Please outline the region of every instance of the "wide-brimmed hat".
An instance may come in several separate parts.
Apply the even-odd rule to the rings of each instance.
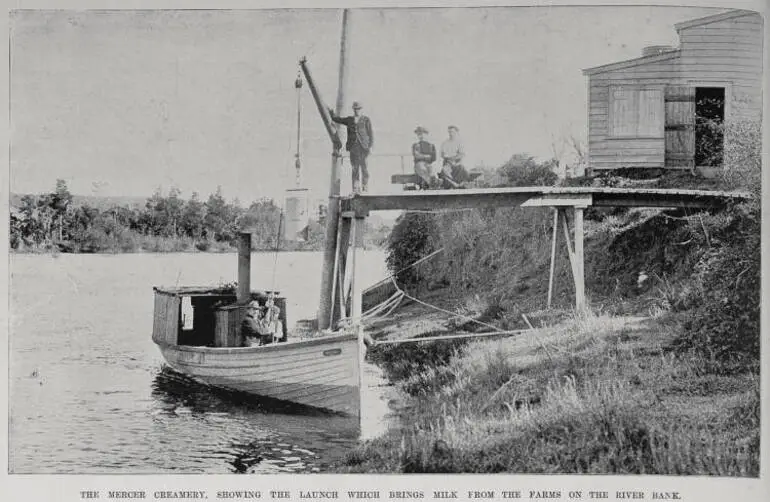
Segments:
[[[430,132],[425,128],[421,126],[419,126],[415,129],[414,133],[416,134],[420,134],[421,133],[426,134]]]
[[[247,305],[247,309],[260,309],[261,307],[261,306],[258,301],[252,301]]]
[[[362,109],[363,107],[361,103],[357,101],[354,101],[352,104],[352,108],[355,109]]]
[[[459,132],[459,128],[457,126],[453,125],[449,125],[448,128],[448,130],[452,130],[453,129],[458,132]]]

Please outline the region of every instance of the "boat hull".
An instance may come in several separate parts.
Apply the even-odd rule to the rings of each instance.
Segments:
[[[360,414],[360,344],[355,334],[325,336],[314,339],[273,344],[257,347],[220,348],[164,344],[158,343],[162,354],[170,367],[202,383],[231,390],[300,404],[352,415]]]

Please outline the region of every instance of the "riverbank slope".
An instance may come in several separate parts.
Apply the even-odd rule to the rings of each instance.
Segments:
[[[708,371],[708,362],[695,352],[683,355],[672,349],[678,323],[671,318],[613,317],[590,314],[571,318],[556,325],[497,340],[425,342],[375,346],[368,357],[380,365],[400,396],[391,406],[399,418],[398,424],[380,437],[363,443],[338,466],[340,472],[397,472],[634,473],[758,476],[759,469],[760,410],[759,377],[749,372],[722,374]],[[399,325],[401,334],[425,321],[423,308],[412,303],[391,326]],[[399,336],[380,332],[377,338]]]

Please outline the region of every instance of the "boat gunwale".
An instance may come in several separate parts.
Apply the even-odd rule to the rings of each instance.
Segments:
[[[336,335],[327,335],[312,339],[273,343],[268,345],[247,347],[214,347],[183,345],[155,342],[159,347],[166,348],[171,348],[186,352],[221,354],[242,354],[272,352],[285,350],[295,348],[301,348],[327,344],[331,343],[358,340],[358,336],[355,332]]]

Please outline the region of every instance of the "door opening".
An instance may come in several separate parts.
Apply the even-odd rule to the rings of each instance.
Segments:
[[[695,110],[695,165],[699,167],[714,167],[723,165],[724,147],[725,90],[723,87],[697,87],[695,99],[696,103]]]

